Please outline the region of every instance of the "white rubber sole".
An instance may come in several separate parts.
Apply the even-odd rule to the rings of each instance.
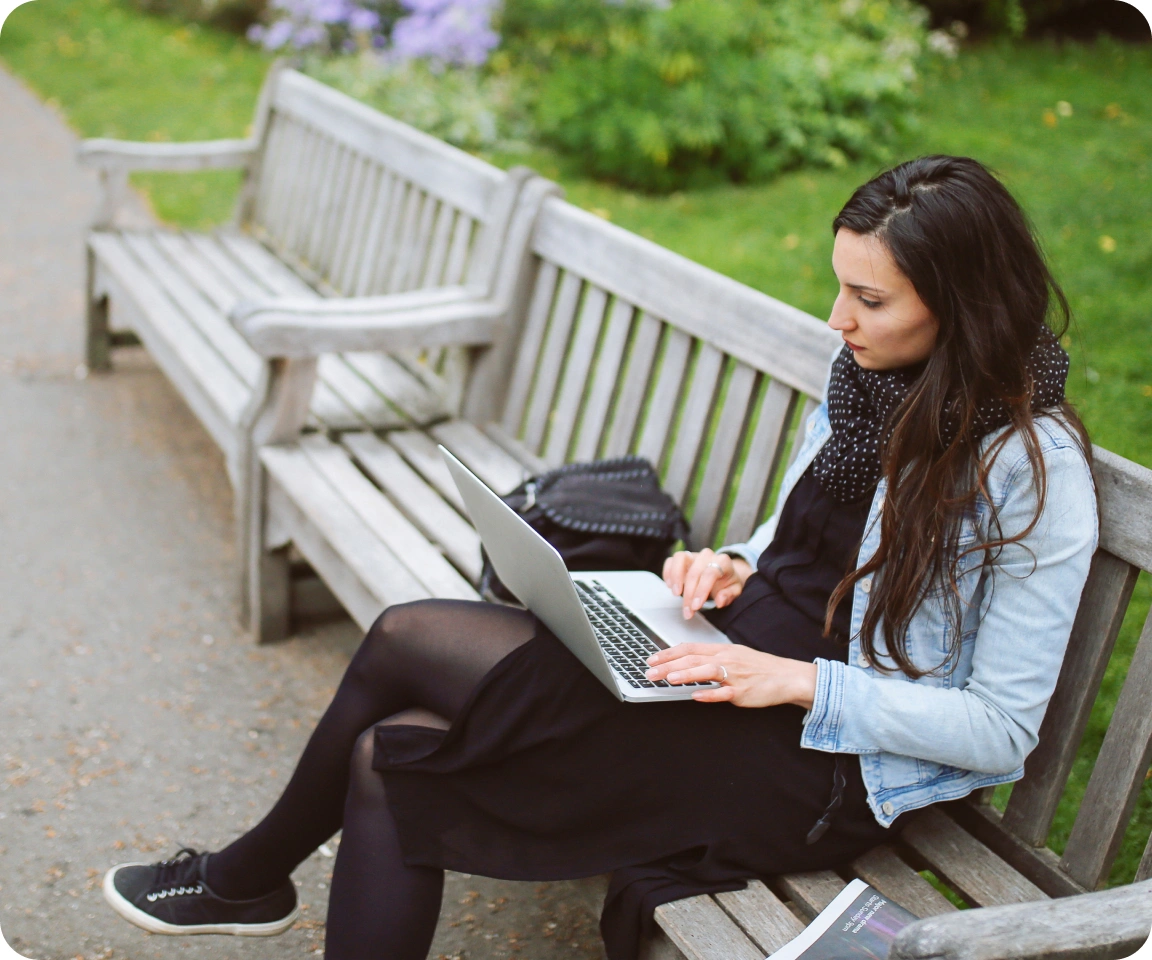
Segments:
[[[143,865],[139,863],[127,863],[115,866],[106,873],[102,886],[105,901],[125,920],[151,933],[179,936],[211,934],[258,937],[274,936],[283,933],[293,925],[299,914],[299,906],[295,906],[290,914],[281,920],[258,924],[211,924],[180,926],[162,921],[141,910],[121,895],[115,888],[114,877],[117,871],[125,867]]]

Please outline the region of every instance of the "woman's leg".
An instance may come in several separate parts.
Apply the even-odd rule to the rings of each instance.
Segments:
[[[333,877],[328,909],[325,960],[423,960],[427,956],[440,911],[444,871],[435,868],[404,865],[396,825],[389,807],[382,776],[372,768],[374,737],[371,727],[358,738],[353,754],[341,841]]]
[[[489,604],[463,601],[431,600],[391,607],[372,626],[349,666],[333,700],[314,731],[283,794],[260,824],[208,860],[207,879],[215,894],[230,899],[250,899],[267,893],[283,883],[293,869],[342,826],[350,782],[350,763],[358,737],[376,723],[406,708],[423,707],[452,721],[482,677],[508,653],[534,636],[535,619],[526,612]]]

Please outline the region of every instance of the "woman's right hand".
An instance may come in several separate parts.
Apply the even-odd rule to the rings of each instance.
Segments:
[[[706,600],[713,599],[717,607],[726,607],[738,597],[753,569],[746,560],[726,554],[717,554],[707,548],[699,552],[681,551],[668,558],[663,566],[663,579],[675,596],[683,596],[683,616],[686,621],[700,610]]]

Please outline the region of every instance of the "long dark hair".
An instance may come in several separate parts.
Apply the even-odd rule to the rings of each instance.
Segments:
[[[957,581],[960,521],[984,497],[989,469],[1006,439],[1014,432],[1023,439],[1038,497],[1037,512],[1026,529],[1005,537],[992,513],[993,539],[969,549],[996,551],[1032,532],[1046,498],[1047,478],[1034,423],[1034,383],[1027,362],[1045,323],[1060,337],[1072,318],[1067,300],[1047,266],[1027,217],[1007,189],[980,162],[962,157],[928,156],[901,164],[858,188],[833,222],[833,234],[842,229],[880,241],[939,323],[937,340],[921,374],[891,418],[881,466],[888,484],[877,553],[840,583],[830,598],[825,628],[830,633],[833,612],[860,579],[876,573],[860,636],[861,647],[872,663],[878,663],[877,626],[882,628],[885,651],[899,670],[915,679],[955,661],[963,613]],[[944,663],[924,668],[910,661],[905,640],[909,622],[930,591],[942,585],[952,631],[952,646]],[[981,454],[981,410],[999,401],[1008,409],[1009,430]],[[1086,431],[1074,410],[1065,402],[1060,412],[1090,456]]]

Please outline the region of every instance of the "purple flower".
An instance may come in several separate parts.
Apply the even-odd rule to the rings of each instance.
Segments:
[[[403,0],[404,6],[411,12],[395,24],[392,35],[392,48],[395,56],[401,59],[426,58],[448,64],[480,65],[485,62],[491,50],[498,45],[500,38],[490,26],[494,0]]]

